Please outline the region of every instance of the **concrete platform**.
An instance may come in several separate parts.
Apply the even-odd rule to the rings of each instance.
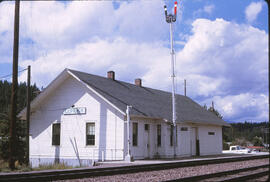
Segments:
[[[251,156],[264,155],[268,154],[269,156],[269,153],[265,152],[259,152],[261,153],[247,154],[223,154],[217,155],[201,156],[185,157],[174,159],[152,159],[136,160],[132,161],[134,162],[120,161],[111,161],[97,162],[97,165],[103,167],[119,166],[130,165],[150,164],[168,163],[173,162],[183,162],[205,160],[223,158],[240,157],[247,156]]]

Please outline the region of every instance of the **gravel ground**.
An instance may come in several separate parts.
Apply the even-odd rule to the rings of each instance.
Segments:
[[[268,171],[270,170],[266,168],[262,168],[260,169],[259,169],[251,171],[247,171],[235,174],[225,176],[221,177],[214,178],[203,180],[201,181],[206,182],[220,181],[227,180],[237,177],[246,176],[244,175],[249,175],[261,172]],[[253,181],[257,180],[259,179],[255,179],[255,180],[253,178]],[[265,181],[267,180],[262,180]]]
[[[267,175],[256,179],[253,179],[245,182],[269,182],[269,175]]]
[[[140,182],[147,182],[158,181],[171,180],[180,178],[193,176],[206,174],[225,171],[228,170],[240,169],[241,168],[256,166],[265,164],[269,164],[269,160],[267,157],[266,159],[262,159],[246,161],[238,162],[234,162],[219,164],[214,164],[192,167],[188,167],[180,168],[165,170],[145,172],[134,173],[109,176],[104,176],[88,178],[72,180],[64,180],[65,182],[69,182],[73,181],[78,182],[92,182],[96,181],[105,182]]]

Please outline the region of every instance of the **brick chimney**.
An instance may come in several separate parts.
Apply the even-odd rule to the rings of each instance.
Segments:
[[[108,71],[107,74],[107,78],[114,80],[115,80],[115,72],[113,71]]]
[[[135,85],[137,86],[142,87],[142,80],[140,78],[136,78],[138,79],[135,79]]]

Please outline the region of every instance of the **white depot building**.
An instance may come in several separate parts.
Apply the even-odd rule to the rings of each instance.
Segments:
[[[49,84],[47,88],[34,99],[31,104],[30,131],[30,161],[33,167],[43,164],[47,164],[57,162],[64,162],[67,164],[75,166],[84,165],[91,165],[92,161],[105,160],[124,160],[128,153],[128,134],[127,130],[129,130],[130,155],[135,159],[160,158],[170,158],[174,157],[174,152],[172,130],[172,113],[171,94],[164,91],[143,87],[140,79],[136,79],[134,84],[124,82],[115,80],[115,75],[113,71],[107,72],[107,78],[72,70],[66,69]],[[177,134],[176,157],[199,155],[210,155],[222,153],[222,126],[228,126],[226,122],[219,118],[211,112],[207,111],[198,104],[186,96],[176,95]],[[26,112],[26,108],[18,115],[25,120]],[[127,124],[127,114],[131,121]],[[127,106],[131,106],[128,113]]]

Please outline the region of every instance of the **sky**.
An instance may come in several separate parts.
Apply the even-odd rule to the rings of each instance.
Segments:
[[[169,25],[165,20],[163,5],[167,4],[169,14],[173,8],[174,0],[152,0],[110,1],[101,1],[22,1],[20,8],[20,36],[19,59],[19,70],[23,70],[30,64],[32,73],[31,80],[39,87],[45,87],[59,74],[66,68],[73,69],[102,76],[106,76],[107,71],[115,70],[117,80],[133,83],[135,78],[141,78],[143,86],[167,91],[171,91],[171,67]],[[269,95],[268,84],[268,57],[269,51],[268,44],[268,7],[266,1],[260,0],[178,0],[178,12],[177,21],[173,24],[176,59],[175,67],[176,75],[176,91],[179,95],[184,93],[184,78],[187,82],[187,96],[201,105],[211,106],[213,100],[216,109],[220,112],[224,120],[230,122],[256,122],[269,121],[268,99]],[[0,4],[0,79],[11,81],[11,77],[1,78],[12,73],[13,28],[14,20],[14,2],[5,1]],[[26,71],[19,73],[19,81],[26,81]]]

